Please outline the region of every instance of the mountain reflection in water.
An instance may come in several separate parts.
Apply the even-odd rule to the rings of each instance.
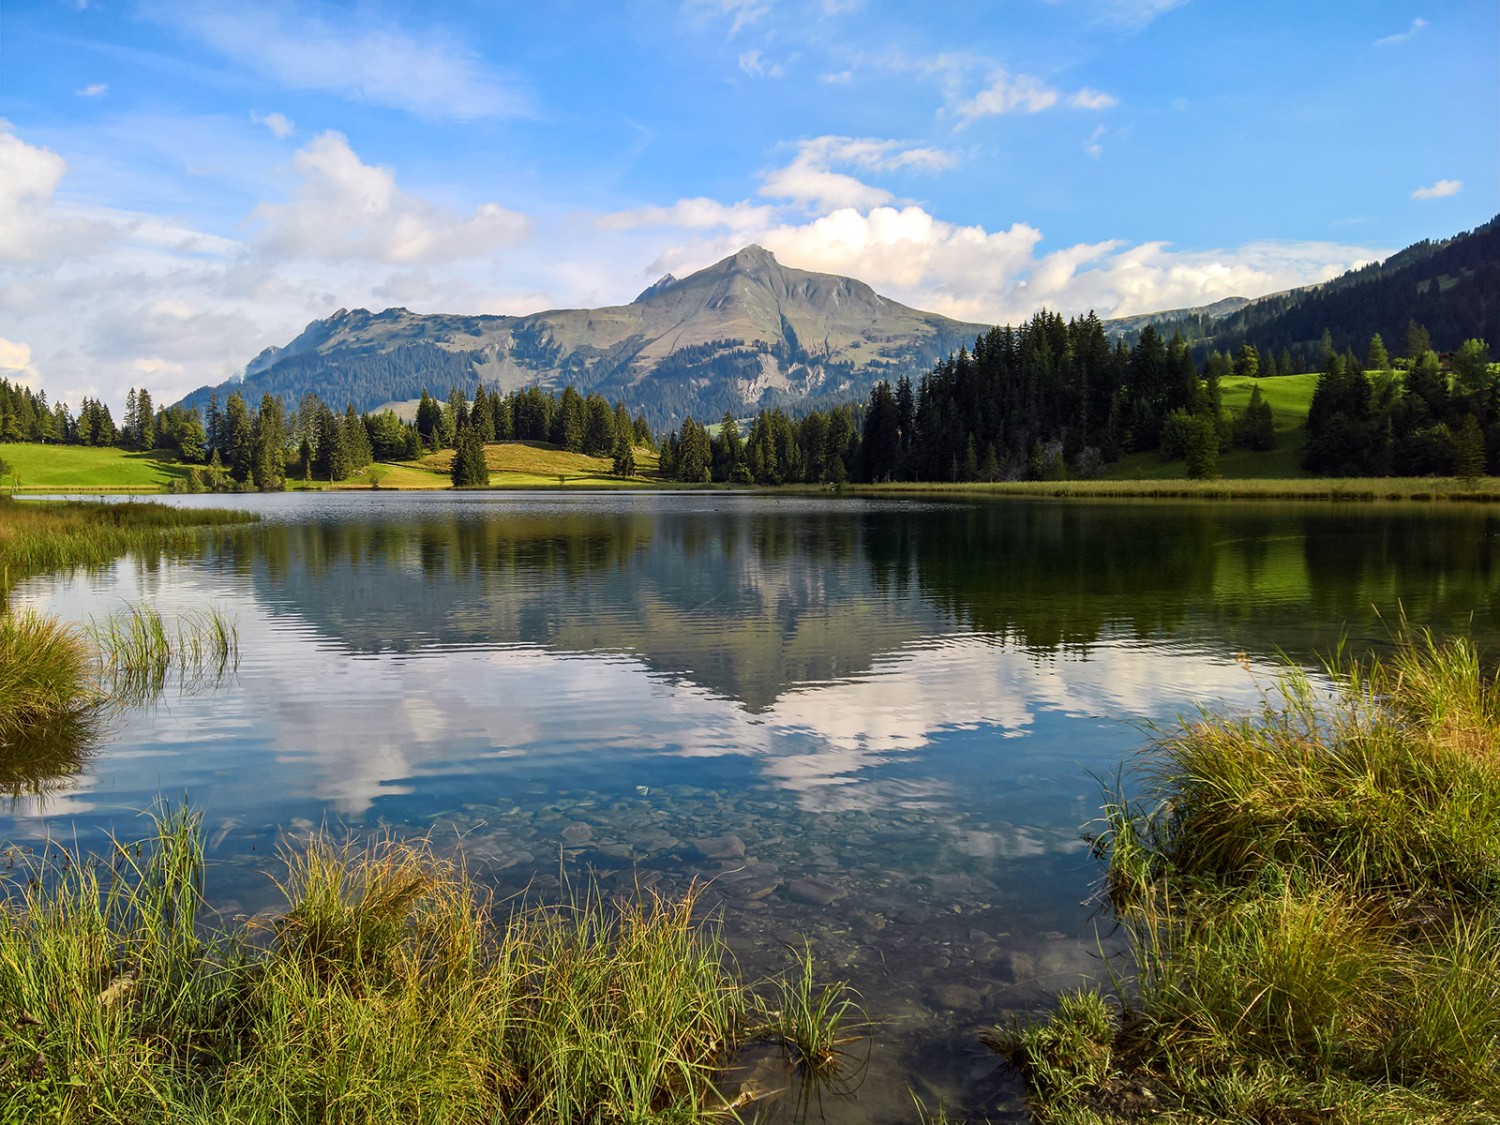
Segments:
[[[259,869],[281,835],[324,824],[430,832],[460,845],[503,893],[560,891],[559,877],[588,876],[607,890],[679,889],[701,878],[747,968],[770,971],[807,934],[824,962],[853,979],[881,1021],[868,1089],[840,1121],[909,1117],[908,1084],[992,1118],[1007,1079],[974,1038],[975,1029],[1100,969],[1088,898],[1096,871],[1079,834],[1098,806],[1100,788],[1147,738],[1140,727],[1209,705],[1256,706],[1284,654],[1310,665],[1345,637],[1354,652],[1387,643],[1401,608],[1414,623],[1496,638],[1500,519],[1484,510],[1444,506],[897,501],[761,494],[375,494],[186,499],[190,503],[242,503],[264,511],[268,522],[191,559],[131,557],[99,573],[31,579],[15,601],[84,621],[143,599],[166,612],[216,607],[238,623],[241,665],[223,684],[118,713],[93,754],[0,776],[14,796],[1,832],[8,839],[135,830],[134,814],[162,794],[203,809],[225,909],[258,910],[274,897]]]

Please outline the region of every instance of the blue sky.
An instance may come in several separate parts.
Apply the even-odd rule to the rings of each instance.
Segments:
[[[1122,315],[1268,292],[1325,278],[1422,238],[1448,236],[1500,213],[1500,8],[1492,0],[1440,3],[1120,0],[888,3],[872,0],[623,0],[619,3],[260,3],[253,0],[7,0],[0,8],[0,372],[74,401],[89,393],[118,405],[132,384],[167,399],[238,372],[254,354],[340,307],[402,305],[421,311],[513,313],[627,301],[662,273],[698,269],[754,240],[790,265],[857,276],[905,303],[978,322],[1014,321],[1039,307]]]

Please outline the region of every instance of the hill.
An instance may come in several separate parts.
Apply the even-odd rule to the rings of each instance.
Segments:
[[[852,278],[788,268],[759,246],[753,246],[680,280],[668,274],[627,305],[588,310],[556,310],[518,317],[417,314],[404,309],[343,310],[313,323],[284,347],[268,349],[250,363],[242,380],[193,392],[183,402],[202,407],[211,394],[239,390],[251,403],[268,391],[294,403],[308,390],[337,406],[351,401],[358,411],[419,396],[424,387],[441,397],[454,385],[471,387],[478,382],[505,391],[531,386],[560,387],[567,384],[625,402],[658,429],[675,428],[685,416],[716,421],[726,410],[741,416],[767,406],[832,404],[864,397],[877,380],[906,374],[915,379],[948,353],[970,344],[984,328],[903,306]]]
[[[1351,349],[1362,358],[1373,334],[1380,333],[1392,354],[1401,353],[1410,321],[1426,326],[1436,350],[1455,351],[1468,337],[1500,341],[1500,218],[1445,240],[1426,240],[1325,283],[1262,297],[1234,309],[1219,305],[1108,322],[1121,335],[1138,334],[1148,322],[1167,337],[1177,332],[1194,344],[1198,359],[1214,348],[1229,354],[1248,342],[1264,353],[1289,352],[1300,371],[1319,368],[1322,336],[1325,329],[1336,352]]]

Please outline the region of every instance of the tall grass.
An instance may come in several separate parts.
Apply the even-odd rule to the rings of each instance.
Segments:
[[[1153,748],[1145,761],[1146,796],[1136,802],[1112,795],[1095,849],[1109,863],[1103,890],[1131,940],[1135,975],[1117,981],[1114,1003],[1098,992],[1065,998],[1049,1022],[1011,1027],[997,1039],[1030,1079],[1041,1122],[1258,1120],[1500,1122],[1500,712],[1500,691],[1469,642],[1419,634],[1403,641],[1393,659],[1338,667],[1333,695],[1321,695],[1301,673],[1289,672],[1257,717],[1191,722]]]
[[[30,611],[0,615],[0,745],[8,744],[28,729],[57,721],[93,699],[90,689],[93,668],[92,655],[85,635],[79,628]]]
[[[81,566],[105,564],[128,551],[154,547],[179,550],[200,542],[205,529],[225,528],[256,522],[256,514],[218,509],[184,509],[151,502],[116,503],[20,501],[0,496],[0,595],[27,575]]]
[[[381,840],[361,849],[320,838],[284,855],[286,907],[274,925],[210,932],[202,924],[204,858],[198,819],[182,811],[159,814],[154,838],[91,858],[63,848],[38,856],[7,877],[0,932],[0,1104],[15,1118],[70,1121],[407,1123],[412,1122],[684,1122],[724,1118],[725,1102],[714,1082],[746,1037],[757,1034],[750,1003],[716,932],[693,923],[694,898],[609,904],[593,894],[564,907],[498,910],[458,860],[439,856],[424,844]]]
[[[179,688],[186,689],[212,682],[238,667],[239,645],[236,624],[218,609],[183,612],[171,624],[153,607],[138,605],[91,625],[88,632],[97,654],[100,682],[111,700],[140,702],[164,690],[171,672],[175,671]]]

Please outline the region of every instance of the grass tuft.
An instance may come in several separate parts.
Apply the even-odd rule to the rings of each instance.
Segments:
[[[1192,721],[1158,744],[1147,759],[1144,800],[1110,796],[1094,850],[1108,862],[1102,891],[1129,936],[1135,965],[1134,980],[1117,982],[1122,1002],[1096,992],[1065,996],[1046,1022],[1003,1029],[994,1039],[1029,1079],[1039,1122],[1371,1121],[1500,1123],[1500,715],[1496,678],[1486,676],[1471,643],[1418,634],[1404,638],[1394,658],[1334,668],[1334,691],[1320,694],[1303,674],[1290,670],[1257,717]]]

